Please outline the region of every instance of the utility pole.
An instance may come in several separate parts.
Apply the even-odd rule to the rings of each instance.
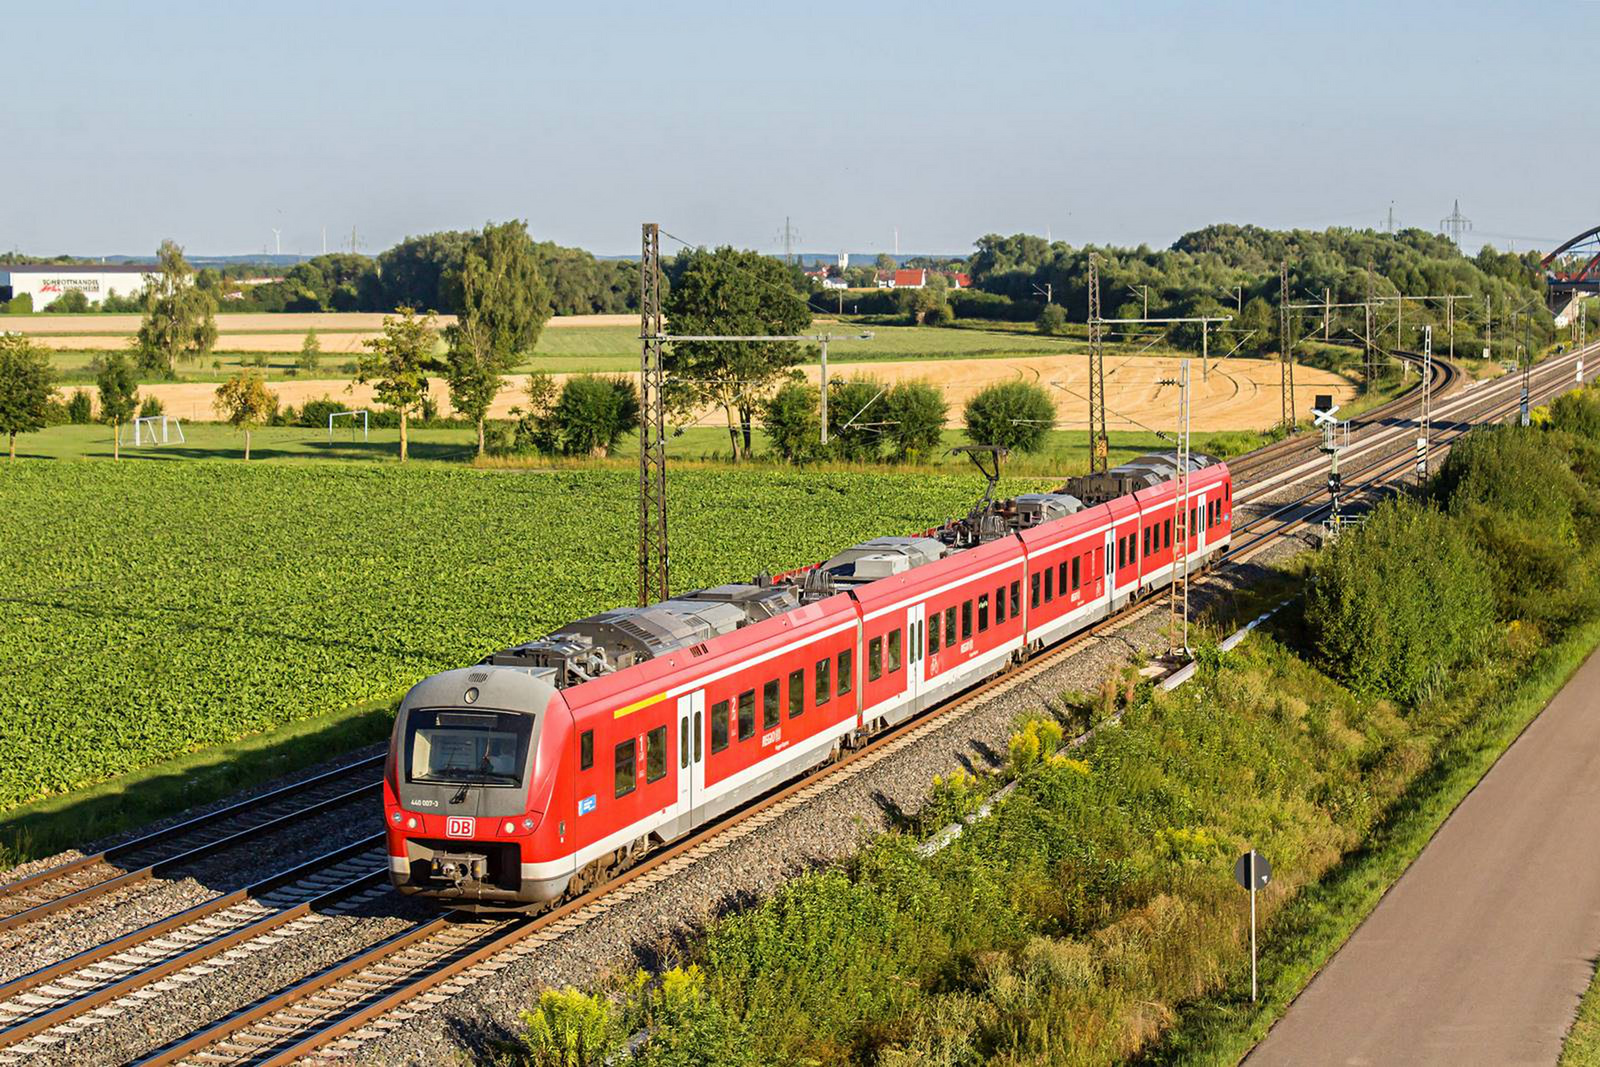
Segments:
[[[662,323],[659,224],[646,222],[643,226],[640,277],[641,339],[641,372],[638,579],[638,599],[640,607],[669,598],[669,567],[666,502],[666,459],[662,354]]]
[[[1492,338],[1492,298],[1486,294],[1485,301],[1485,325],[1486,329],[1484,359],[1493,359]]]
[[[1090,349],[1089,356],[1089,406],[1090,468],[1092,473],[1105,472],[1108,466],[1108,436],[1106,432],[1105,392],[1101,317],[1101,303],[1097,253],[1090,253],[1088,263],[1088,324]]]
[[[1330,325],[1332,305],[1331,304],[1331,289],[1325,286],[1324,291],[1323,340],[1326,344],[1330,339]]]
[[[1281,423],[1288,431],[1294,427],[1293,407],[1293,391],[1290,330],[1289,311],[1289,297],[1286,260],[1280,263],[1280,373],[1281,395]]]
[[[1037,284],[1033,284],[1032,288],[1036,295],[1044,296],[1046,305],[1053,303],[1053,282],[1046,282],[1042,288]]]

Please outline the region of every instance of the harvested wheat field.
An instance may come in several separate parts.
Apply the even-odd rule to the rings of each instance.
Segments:
[[[307,330],[316,329],[323,351],[334,353],[361,352],[361,342],[380,333],[385,315],[377,313],[255,313],[217,315],[218,351],[257,352],[298,352]],[[0,318],[0,329],[31,335],[42,345],[56,350],[103,351],[123,349],[131,341],[141,321],[137,314],[41,315]],[[546,327],[558,329],[637,324],[637,315],[553,316]],[[436,316],[440,328],[456,321],[453,315]]]
[[[908,380],[925,380],[941,388],[949,405],[950,423],[960,423],[962,406],[978,391],[997,382],[1020,379],[1045,385],[1056,401],[1059,426],[1087,426],[1087,355],[1053,356],[886,362],[831,368],[832,378],[861,377],[890,384]],[[1235,359],[1214,364],[1204,378],[1198,360],[1191,360],[1191,427],[1198,432],[1266,429],[1280,419],[1279,368],[1275,361]],[[1177,377],[1178,360],[1164,357],[1107,359],[1107,430],[1171,429],[1177,415],[1177,387],[1159,382]],[[296,406],[326,396],[344,401],[352,408],[373,406],[373,389],[341,379],[275,381],[271,387],[282,404]],[[145,384],[140,392],[158,397],[169,414],[194,421],[213,419],[212,401],[217,386],[206,383]],[[1296,367],[1296,412],[1308,413],[1316,393],[1332,394],[1340,404],[1355,396],[1355,387],[1346,379],[1330,372],[1300,366]],[[510,407],[523,404],[527,375],[511,375],[490,413],[492,417],[507,417]],[[450,413],[445,384],[435,378],[429,386],[443,413]],[[727,425],[721,410],[703,412],[699,425]],[[819,380],[820,368],[814,365],[804,369],[812,382]]]

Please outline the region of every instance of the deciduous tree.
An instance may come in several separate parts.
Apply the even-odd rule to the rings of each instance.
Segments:
[[[14,461],[16,436],[20,433],[34,432],[45,427],[51,399],[55,396],[54,375],[48,351],[20,335],[0,335],[0,431],[8,436],[8,457]]]
[[[395,316],[385,316],[382,335],[362,342],[369,351],[358,360],[356,382],[374,384],[376,401],[398,412],[400,435],[400,459],[403,464],[408,459],[408,418],[420,405],[428,390],[428,371],[440,369],[434,354],[439,337],[432,314],[419,318],[411,307],[400,307]]]
[[[270,419],[277,405],[276,397],[267,387],[261,375],[241,370],[216,389],[214,406],[227,422],[244,433],[244,460],[249,461],[252,427],[262,425]]]
[[[476,423],[479,455],[485,450],[485,417],[503,383],[502,377],[515,363],[520,354],[531,353],[551,312],[549,291],[535,262],[535,247],[522,221],[486,225],[467,248],[460,267],[451,272],[448,282],[458,314],[457,323],[447,328],[447,377],[453,406]]]
[[[700,248],[681,256],[672,287],[664,303],[673,334],[759,336],[797,334],[811,324],[811,311],[804,297],[795,289],[789,272],[780,261],[751,251],[723,247],[711,252]],[[672,390],[674,404],[681,412],[709,404],[726,412],[734,458],[749,457],[755,419],[774,383],[805,358],[799,343],[785,341],[687,342],[670,344],[663,358],[664,370],[680,384]]]
[[[159,247],[157,272],[146,278],[144,317],[137,334],[136,343],[141,368],[173,376],[179,361],[199,358],[210,352],[216,341],[215,302],[211,295],[195,284],[194,272],[183,256],[182,248],[167,239]]]
[[[912,461],[932,455],[940,446],[947,413],[947,403],[937,387],[927,382],[908,381],[897,384],[884,397],[886,416],[885,436],[895,460]]]
[[[102,362],[98,370],[97,379],[101,418],[113,426],[114,459],[120,459],[120,424],[135,413],[137,405],[137,371],[132,361],[121,352],[113,354]]]
[[[299,368],[309,373],[313,373],[319,368],[321,357],[321,347],[314,328],[308,330],[304,339],[297,362]]]

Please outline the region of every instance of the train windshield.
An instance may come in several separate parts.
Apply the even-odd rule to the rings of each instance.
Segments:
[[[434,711],[412,711],[408,723],[408,776],[412,783],[520,785],[534,721],[534,716],[494,712]]]

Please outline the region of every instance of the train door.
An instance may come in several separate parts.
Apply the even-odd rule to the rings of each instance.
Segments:
[[[1116,596],[1117,560],[1114,541],[1116,536],[1114,523],[1111,528],[1106,531],[1104,541],[1104,572],[1106,576],[1106,592],[1108,605],[1114,605]]]
[[[704,713],[704,690],[698,691],[678,697],[677,725],[678,737],[677,812],[682,816],[689,815],[702,796],[704,789],[705,722]]]
[[[906,636],[905,655],[907,674],[906,696],[909,703],[914,707],[924,688],[926,677],[926,664],[925,605],[919,604],[909,607],[906,616]]]
[[[1203,490],[1192,497],[1195,517],[1195,541],[1194,548],[1195,552],[1203,554],[1209,535],[1206,507],[1206,494]]]

